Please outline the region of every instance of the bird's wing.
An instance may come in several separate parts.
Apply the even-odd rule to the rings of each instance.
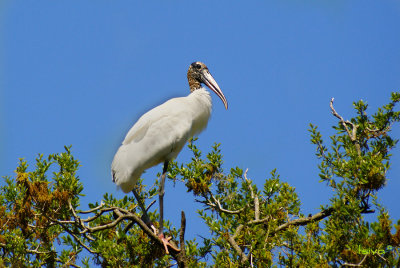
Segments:
[[[177,123],[187,124],[188,119],[186,114],[182,111],[181,111],[180,107],[184,98],[174,98],[154,108],[143,115],[137,121],[132,127],[127,134],[122,144],[126,145],[133,142],[139,142],[147,135],[150,128],[164,124],[170,123],[172,119],[172,121],[177,121]]]
[[[127,134],[123,142],[123,144],[128,144],[134,141],[138,142],[139,141],[144,137],[147,131],[151,124],[150,115],[152,110],[151,110],[139,118],[139,119],[132,127]]]
[[[186,142],[191,132],[191,113],[184,112],[185,104],[185,99],[180,101],[176,99],[172,99],[151,110],[142,116],[129,131],[125,139],[115,155],[112,166],[113,177],[118,186],[119,184],[124,191],[129,191],[143,171],[166,160],[176,157]],[[123,184],[127,184],[126,188]]]
[[[114,157],[112,164],[112,171],[114,182],[125,192],[131,191],[139,178],[143,171],[162,162],[175,158],[182,149],[188,139],[195,133],[200,132],[207,124],[210,112],[210,109],[206,109],[202,116],[198,117],[199,111],[202,107],[188,97],[172,99],[159,106],[149,111],[140,118],[129,131],[120,147]],[[200,125],[195,128],[194,125]]]

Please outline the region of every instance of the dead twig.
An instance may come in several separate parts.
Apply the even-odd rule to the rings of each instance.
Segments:
[[[251,198],[254,200],[255,220],[256,221],[258,221],[260,216],[259,205],[259,199],[257,193],[255,196],[251,182],[247,177],[248,167],[245,171],[244,176],[245,181],[249,184],[249,189],[251,194]]]
[[[334,209],[333,208],[329,208],[310,216],[297,219],[290,221],[287,222],[281,225],[274,229],[271,233],[273,235],[280,231],[287,229],[290,226],[302,226],[314,221],[318,221],[323,219],[329,216],[333,213]]]
[[[206,201],[197,201],[199,202],[207,205],[221,212],[228,214],[238,214],[244,211],[245,207],[242,208],[237,210],[230,210],[224,209],[220,203],[220,201],[216,198],[214,196],[211,192],[210,195],[210,196],[212,200],[206,199]]]
[[[178,253],[179,258],[177,258],[178,263],[178,267],[182,267],[184,268],[188,267],[186,263],[187,261],[185,247],[185,238],[184,240],[186,225],[186,219],[184,211],[182,211],[181,214],[181,221],[180,238],[180,249],[181,249],[180,253]]]
[[[236,230],[234,235],[232,236],[228,234],[228,242],[235,251],[240,257],[241,261],[240,262],[242,265],[249,261],[248,257],[242,250],[236,242],[235,239],[242,229],[243,227],[243,225],[239,225]]]
[[[351,264],[346,262],[342,265],[344,266],[357,267],[358,267],[362,266],[363,262],[367,259],[365,258],[369,255],[364,255],[364,258],[357,264]]]
[[[357,140],[357,130],[358,126],[347,120],[346,122],[343,118],[343,117],[338,114],[334,108],[333,105],[334,98],[331,98],[330,105],[331,111],[334,116],[338,118],[340,122],[346,131],[349,137],[355,146],[357,151],[360,156],[361,152],[361,148],[359,143]],[[352,131],[346,126],[349,125],[352,127]]]

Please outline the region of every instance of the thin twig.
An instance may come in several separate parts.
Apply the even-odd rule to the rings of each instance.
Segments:
[[[95,251],[90,248],[75,235],[69,228],[62,223],[61,223],[56,220],[61,227],[69,234],[74,237],[75,240],[83,247],[88,251],[93,254],[97,254],[99,253]],[[53,221],[52,218],[51,220]]]
[[[82,267],[73,263],[68,262],[73,260],[72,259],[71,257],[70,260],[66,263],[62,261],[60,260],[62,259],[56,258],[55,257],[55,261],[59,263],[65,265],[62,267],[71,266],[76,268],[80,268]]]
[[[333,105],[334,98],[331,98],[330,105],[331,111],[334,116],[338,118],[341,124],[342,124],[346,131],[349,137],[355,146],[357,151],[360,156],[361,153],[361,149],[356,137],[357,131],[358,126],[347,120],[346,122],[343,118],[343,117],[338,114],[334,108]],[[349,127],[348,129],[347,125],[351,125],[352,126],[352,130],[350,133]]]
[[[82,219],[82,222],[90,222],[98,218],[99,217],[104,213],[112,211],[116,208],[115,207],[111,207],[109,208],[103,208],[93,216],[86,219]]]
[[[329,216],[333,213],[334,209],[333,208],[329,208],[313,215],[310,217],[305,217],[290,221],[287,222],[279,226],[272,231],[271,234],[274,235],[274,234],[287,228],[290,226],[302,226],[314,221],[318,221],[325,218]]]
[[[352,264],[345,262],[343,265],[345,266],[358,267],[362,266],[362,263],[367,259],[365,258],[369,255],[364,255],[364,258],[357,264]]]
[[[211,198],[213,201],[213,202],[208,199],[205,201],[200,201],[198,202],[203,203],[211,207],[216,209],[221,212],[228,214],[240,214],[243,210],[244,212],[245,207],[242,208],[238,210],[230,210],[224,209],[221,205],[219,200],[215,198],[213,194],[211,192],[210,194]]]
[[[270,216],[268,216],[262,219],[253,220],[248,222],[248,225],[253,225],[262,224],[271,220],[273,218]]]
[[[350,138],[352,138],[352,135],[350,131],[347,126],[347,124],[351,124],[353,127],[353,124],[349,121],[345,121],[342,116],[339,115],[336,111],[333,106],[334,98],[331,98],[330,105],[331,111],[334,116],[338,118],[341,124],[342,124]]]
[[[157,200],[153,200],[148,206],[146,209],[146,213],[156,201]]]
[[[251,193],[251,197],[254,201],[255,213],[255,220],[258,221],[260,216],[259,205],[259,199],[257,193],[255,196],[251,182],[247,177],[248,167],[245,171],[244,176],[244,178],[249,185],[248,184]]]
[[[100,205],[92,209],[85,211],[79,211],[80,214],[86,214],[93,213],[100,209],[104,207],[104,205],[106,204],[102,203]]]
[[[38,251],[37,247],[36,249],[32,250],[30,249],[26,249],[26,252],[30,254],[48,254],[52,251]]]

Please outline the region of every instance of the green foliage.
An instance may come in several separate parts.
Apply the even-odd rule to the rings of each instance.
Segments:
[[[184,241],[185,222],[183,217],[180,228],[172,226],[167,220],[164,224],[167,233],[175,241],[179,241],[180,252],[172,250],[170,255],[166,255],[158,239],[140,218],[141,213],[133,196],[127,195],[120,200],[106,193],[101,203],[89,204],[89,210],[79,210],[79,201],[83,187],[77,175],[79,163],[72,155],[69,147],[65,147],[65,152],[44,157],[39,155],[33,170],[29,172],[27,163],[21,159],[14,178],[5,177],[0,190],[0,266],[59,266],[88,267],[94,263],[103,267],[166,267],[177,263],[182,267],[268,267],[275,266],[302,267],[336,267],[348,265],[370,267],[393,267],[400,264],[400,220],[394,225],[387,210],[378,202],[378,193],[385,185],[390,164],[391,151],[399,141],[389,135],[392,125],[400,121],[400,112],[394,110],[400,99],[400,93],[392,93],[391,101],[369,117],[367,113],[367,105],[364,101],[354,102],[355,117],[347,121],[336,112],[331,101],[332,114],[339,120],[334,129],[336,134],[330,137],[330,142],[326,145],[317,127],[310,124],[311,141],[316,147],[316,155],[319,160],[319,180],[332,189],[333,195],[317,214],[307,215],[294,188],[284,181],[274,169],[262,183],[256,184],[248,177],[247,170],[236,167],[224,172],[220,144],[215,144],[210,152],[203,154],[195,144],[196,139],[191,140],[188,146],[193,155],[190,163],[180,164],[174,161],[169,165],[168,176],[174,183],[185,183],[188,192],[193,193],[193,201],[201,204],[202,208],[198,212],[200,218],[209,229],[207,236]],[[157,183],[146,191],[140,180],[138,191],[144,200],[154,199],[157,194]],[[154,209],[149,212],[150,220],[157,226],[158,212]],[[376,221],[366,221],[364,215],[376,213]]]
[[[395,106],[400,100],[400,93],[392,93],[391,102],[381,108],[373,116],[368,116],[366,112],[368,106],[363,100],[353,103],[357,116],[346,122],[334,109],[332,99],[331,106],[332,112],[339,120],[338,125],[333,127],[337,131],[337,135],[332,135],[330,149],[324,145],[321,135],[316,126],[310,124],[311,142],[317,146],[316,156],[322,160],[319,166],[321,181],[326,182],[332,189],[334,193],[330,206],[334,208],[334,213],[324,223],[324,233],[319,237],[324,246],[321,251],[321,256],[330,260],[331,265],[338,266],[348,263],[357,263],[361,262],[370,267],[385,266],[391,267],[396,262],[394,256],[400,256],[394,251],[387,251],[381,258],[376,255],[359,254],[358,249],[380,249],[387,246],[399,249],[400,230],[398,225],[392,226],[388,214],[378,203],[376,194],[387,182],[386,174],[390,166],[390,151],[399,141],[389,136],[392,125],[400,121],[400,112],[394,111]],[[370,224],[364,220],[362,213],[372,213],[370,199],[379,211],[378,218],[381,223],[380,228],[371,228]],[[375,236],[381,232],[386,233],[386,242],[376,241]],[[389,226],[397,230],[395,235],[391,235]]]
[[[74,208],[78,207],[83,186],[75,175],[80,163],[71,156],[70,147],[65,147],[66,153],[50,155],[45,159],[42,154],[37,157],[35,171],[27,172],[28,165],[22,158],[16,170],[16,176],[15,180],[5,176],[5,185],[0,188],[0,241],[3,253],[1,259],[2,265],[30,266],[53,265],[57,262],[66,264],[75,262],[75,259],[82,249],[71,244],[70,247],[64,248],[58,255],[55,244],[60,243],[60,238],[64,240],[64,231],[62,226],[54,224],[53,219],[65,220],[70,218],[70,205]],[[48,181],[46,176],[49,172],[53,167],[52,180]]]

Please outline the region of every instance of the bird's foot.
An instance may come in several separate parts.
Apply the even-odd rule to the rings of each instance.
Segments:
[[[153,231],[155,235],[158,235],[158,230],[152,223],[151,226],[149,226]]]
[[[178,251],[179,253],[180,250],[175,244],[172,240],[171,242],[169,241],[173,238],[171,237],[165,237],[162,231],[160,234],[159,231],[152,223],[151,226],[149,226],[153,231],[155,235],[157,235],[162,242],[163,243],[166,254],[169,254],[168,247],[169,246],[176,251]]]
[[[172,240],[170,243],[169,241],[173,238],[171,237],[164,237],[164,235],[165,234],[161,233],[159,234],[158,235],[158,236],[161,240],[164,246],[165,252],[166,250],[166,254],[169,254],[168,247],[169,246],[176,251],[178,251],[179,253],[180,250],[181,249],[177,248],[175,244],[171,244]]]

